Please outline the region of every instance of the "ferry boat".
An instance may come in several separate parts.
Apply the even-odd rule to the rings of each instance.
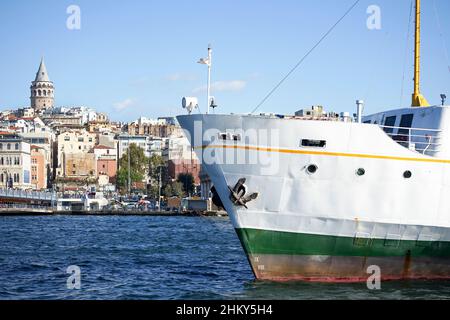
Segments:
[[[320,108],[305,110],[291,117],[272,114],[249,115],[189,114],[176,117],[214,185],[214,191],[229,215],[257,279],[280,281],[356,282],[367,280],[369,266],[380,267],[382,280],[416,279],[450,279],[450,106],[442,105],[430,106],[420,92],[420,0],[416,0],[415,70],[412,106],[363,116],[362,102],[358,101],[357,115],[326,113]],[[192,101],[185,99],[185,106],[193,107]]]

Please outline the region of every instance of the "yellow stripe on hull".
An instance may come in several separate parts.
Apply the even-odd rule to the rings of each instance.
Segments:
[[[287,154],[317,155],[324,156],[346,157],[357,158],[378,159],[385,160],[406,161],[415,162],[438,163],[450,164],[450,159],[419,158],[405,157],[401,157],[382,155],[358,154],[349,153],[331,152],[327,152],[304,150],[282,149],[280,148],[264,147],[246,146],[230,145],[207,145],[199,147],[195,147],[195,149],[230,149],[236,149],[253,151],[270,152],[275,152]]]

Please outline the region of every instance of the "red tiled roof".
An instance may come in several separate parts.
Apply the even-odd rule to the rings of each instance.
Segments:
[[[114,149],[113,147],[109,147],[104,145],[98,145],[93,148],[95,149]]]

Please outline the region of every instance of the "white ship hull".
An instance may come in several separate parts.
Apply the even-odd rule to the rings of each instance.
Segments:
[[[408,149],[395,142],[378,126],[353,123],[232,115],[190,115],[178,117],[180,124],[188,133],[191,143],[213,183],[235,227],[256,277],[260,279],[278,280],[347,281],[360,281],[368,279],[367,268],[372,265],[380,266],[382,279],[450,278],[450,157],[430,157]],[[245,178],[245,194],[257,193],[258,197],[243,205],[235,201],[230,192],[241,178]],[[302,138],[326,142],[325,147],[301,147]],[[311,166],[317,170],[308,171]]]

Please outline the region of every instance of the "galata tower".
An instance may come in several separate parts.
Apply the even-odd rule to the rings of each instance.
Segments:
[[[38,111],[49,109],[54,107],[54,89],[53,82],[49,78],[45,64],[43,58],[42,58],[36,77],[32,84],[30,88],[31,92],[30,101],[31,99],[31,107]]]

